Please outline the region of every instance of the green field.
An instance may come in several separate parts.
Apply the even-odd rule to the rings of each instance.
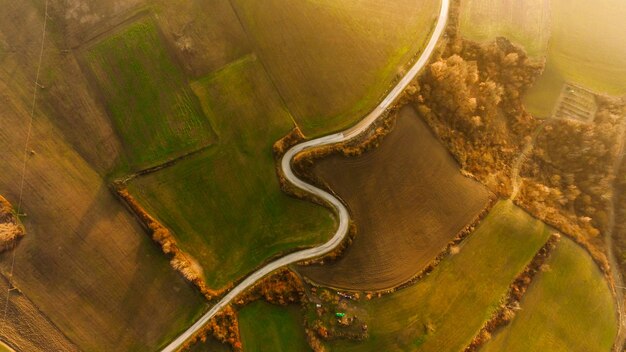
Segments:
[[[319,206],[289,197],[280,190],[276,175],[271,145],[294,127],[290,115],[281,103],[262,67],[254,56],[247,56],[209,77],[193,84],[194,89],[199,97],[219,137],[219,144],[201,153],[180,161],[173,166],[137,179],[128,186],[130,190],[146,208],[174,232],[181,248],[197,259],[203,268],[209,287],[219,288],[241,277],[271,257],[300,246],[309,246],[323,242],[334,230],[334,221],[330,212]]]
[[[371,0],[307,0],[297,1],[277,0],[255,1],[234,0],[233,4],[260,59],[264,64],[297,122],[307,136],[316,136],[348,127],[360,119],[377,104],[410,59],[418,53],[428,39],[437,17],[440,1],[412,0],[377,1]]]
[[[612,294],[601,272],[586,251],[568,239],[562,239],[547,262],[548,269],[538,275],[521,302],[521,309],[509,326],[500,331],[484,348],[484,352],[508,351],[512,352],[521,351],[605,352],[610,350],[617,332],[617,323],[616,310]]]
[[[413,285],[392,294],[361,303],[368,313],[369,338],[366,342],[336,341],[330,346],[333,351],[412,351],[418,349],[422,351],[461,351],[472,339],[497,308],[500,300],[506,293],[509,285],[524,268],[549,237],[550,229],[507,201],[500,201],[492,210],[479,227],[461,246],[460,253],[443,260],[429,276]]]
[[[461,15],[460,28],[463,36],[476,41],[491,41],[500,36],[506,37],[510,40],[523,46],[530,56],[544,56],[546,51],[549,37],[549,2],[545,0],[527,0],[523,1],[513,0],[463,0],[461,4]]]
[[[299,306],[293,306],[282,307],[273,305],[263,301],[257,301],[245,306],[239,313],[239,320],[242,343],[244,351],[249,352],[262,352],[266,351],[279,352],[283,352],[310,351],[306,338],[303,326],[303,318]]]
[[[543,117],[549,116],[564,82],[572,82],[597,92],[618,95],[626,94],[626,45],[623,45],[624,19],[626,15],[626,4],[619,0],[604,0],[591,2],[582,0],[554,0],[551,6],[551,38],[548,50],[546,71],[538,80],[525,99],[528,110],[535,115]]]
[[[548,65],[554,66],[566,80],[572,81],[595,91],[616,95],[626,94],[626,45],[624,45],[624,20],[626,16],[626,3],[620,0],[602,0],[591,2],[583,0],[554,0],[552,4],[552,27],[551,41],[548,59]]]
[[[212,143],[215,138],[208,120],[203,113],[181,70],[173,60],[162,41],[157,26],[150,20],[140,20],[90,47],[85,54],[88,65],[93,73],[115,127],[121,138],[131,168],[135,169],[147,167],[197,149]]]

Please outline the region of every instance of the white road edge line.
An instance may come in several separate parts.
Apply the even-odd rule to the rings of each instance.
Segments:
[[[294,146],[287,151],[281,161],[281,167],[287,180],[297,187],[323,199],[333,206],[339,218],[339,225],[334,236],[327,242],[317,247],[294,252],[269,263],[251,274],[230,291],[214,306],[197,321],[162,350],[162,352],[173,352],[179,349],[194,333],[200,329],[218,312],[236,298],[240,294],[259,280],[270,273],[286,265],[322,256],[336,248],[342,241],[348,232],[349,216],[347,209],[338,199],[326,192],[297,178],[293,173],[291,167],[291,162],[294,156],[307,149],[348,141],[368,129],[371,124],[386,111],[428,62],[447,24],[450,0],[441,0],[441,6],[436,26],[427,45],[417,61],[385,98],[375,109],[354,126],[344,131],[301,143]]]

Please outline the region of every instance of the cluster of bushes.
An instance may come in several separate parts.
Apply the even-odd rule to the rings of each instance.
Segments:
[[[11,205],[4,197],[0,196],[0,253],[13,247],[17,241],[25,235],[25,231]]]
[[[164,254],[168,255],[170,259],[170,265],[176,270],[180,272],[183,277],[196,286],[207,299],[211,300],[225,292],[230,286],[219,290],[215,290],[208,287],[205,282],[202,275],[202,269],[190,255],[184,252],[178,247],[177,242],[169,229],[168,229],[146,211],[141,205],[129,192],[125,184],[118,182],[113,184],[113,188],[118,197],[121,198],[151,235],[152,239],[160,246]]]
[[[304,305],[307,311],[305,318],[305,326],[310,346],[316,351],[326,351],[322,341],[327,341],[335,339],[343,339],[359,341],[366,340],[369,336],[367,325],[355,312],[352,301],[359,301],[361,298],[361,294],[357,292],[345,293],[336,292],[330,289],[311,287],[312,301]],[[335,313],[341,312],[339,316]]]
[[[243,350],[239,331],[239,324],[236,311],[230,306],[226,306],[217,313],[208,323],[195,333],[193,337],[186,341],[180,350],[188,350],[199,341],[206,342],[207,338],[212,335],[219,342],[230,345],[234,352],[240,352]]]
[[[552,120],[537,137],[533,154],[521,171],[526,182],[544,185],[550,189],[544,202],[550,206],[564,210],[578,219],[571,219],[585,229],[585,233],[595,238],[599,233],[607,230],[608,220],[607,208],[614,179],[613,166],[617,156],[617,141],[620,136],[619,125],[626,112],[625,106],[620,104],[615,99],[599,98],[599,106],[594,123],[590,124],[572,120]]]
[[[563,231],[588,248],[595,260],[607,271],[608,265],[602,253],[605,247],[604,237],[599,235],[609,231],[609,214],[611,210],[614,185],[619,174],[614,168],[618,155],[618,139],[622,138],[620,125],[626,117],[626,105],[624,100],[597,97],[598,109],[593,123],[585,123],[574,120],[553,120],[548,122],[536,139],[533,151],[521,170],[523,181],[517,202],[533,214]]]
[[[263,299],[270,303],[278,305],[298,304],[306,300],[305,292],[303,283],[299,276],[289,269],[283,268],[264,278],[246,291],[235,303],[239,306],[243,306],[259,299]]]
[[[614,239],[614,247],[617,259],[621,269],[622,275],[626,275],[626,157],[624,157],[619,171],[617,175],[615,186],[616,195],[615,204],[615,225],[613,233]]]
[[[500,196],[509,196],[512,190],[511,169],[514,160],[538,123],[525,111],[520,98],[538,76],[543,68],[543,63],[529,58],[522,49],[514,45],[504,38],[499,38],[489,44],[479,44],[456,36],[450,39],[441,57],[430,64],[425,71],[407,90],[405,99],[410,101],[460,164],[463,171],[479,180]]]
[[[604,270],[608,270],[604,243],[600,235],[608,230],[610,201],[616,173],[614,169],[621,121],[626,117],[626,100],[597,96],[598,109],[593,123],[565,120],[540,121],[532,117],[525,109],[521,99],[543,70],[544,61],[529,58],[524,50],[504,38],[481,44],[463,38],[459,35],[456,4],[451,11],[450,25],[446,32],[448,37],[440,49],[441,53],[406,90],[402,101],[412,104],[460,164],[464,174],[481,182],[502,198],[512,196],[517,170],[516,161],[522,160],[521,177],[522,181],[516,203],[536,217],[546,221],[585,246]],[[521,159],[523,148],[533,142],[534,147],[526,160]],[[533,133],[539,131],[534,140]]]

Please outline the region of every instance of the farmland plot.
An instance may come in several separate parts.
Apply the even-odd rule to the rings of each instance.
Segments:
[[[348,127],[357,121],[377,104],[396,79],[401,76],[410,60],[418,54],[427,41],[436,20],[440,4],[438,0],[396,0],[390,1],[356,0],[339,1],[331,0],[309,0],[297,1],[277,0],[257,1],[233,0],[233,4],[249,36],[254,48],[305,135],[313,137]]]
[[[331,156],[320,161],[315,167],[315,172],[347,203],[357,227],[357,234],[352,244],[343,256],[335,262],[321,266],[302,267],[300,271],[315,281],[325,285],[347,289],[369,290],[390,288],[405,282],[421,270],[445,248],[447,244],[487,206],[490,194],[481,184],[461,175],[458,165],[412,107],[407,106],[400,110],[396,126],[377,148],[357,157]]]
[[[291,130],[294,126],[289,114],[282,104],[258,60],[253,56],[246,56],[203,80],[194,82],[193,86],[213,124],[219,137],[219,144],[191,157],[182,160],[170,167],[139,178],[130,183],[129,190],[147,209],[175,233],[180,248],[195,258],[203,268],[207,284],[213,288],[220,288],[240,278],[271,257],[301,246],[310,246],[324,241],[333,232],[334,220],[330,213],[322,207],[291,198],[281,191],[277,180],[272,152],[272,144]]]

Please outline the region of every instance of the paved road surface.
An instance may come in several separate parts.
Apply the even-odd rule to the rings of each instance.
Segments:
[[[288,181],[298,187],[323,199],[333,206],[339,218],[339,225],[334,235],[328,242],[316,247],[295,252],[271,262],[251,274],[230,291],[214,306],[195,323],[162,350],[162,352],[174,352],[197,331],[201,328],[218,312],[248,288],[268,274],[286,265],[322,256],[337,247],[342,241],[348,232],[349,216],[347,209],[339,200],[330,194],[301,180],[294,175],[291,168],[291,161],[296,154],[310,148],[343,142],[351,139],[363,132],[379,117],[386,111],[427,63],[434,50],[436,45],[444,30],[447,22],[449,6],[449,0],[442,0],[440,11],[436,26],[428,43],[418,60],[378,106],[363,119],[354,126],[344,131],[301,143],[294,146],[284,155],[281,161],[281,167]]]

